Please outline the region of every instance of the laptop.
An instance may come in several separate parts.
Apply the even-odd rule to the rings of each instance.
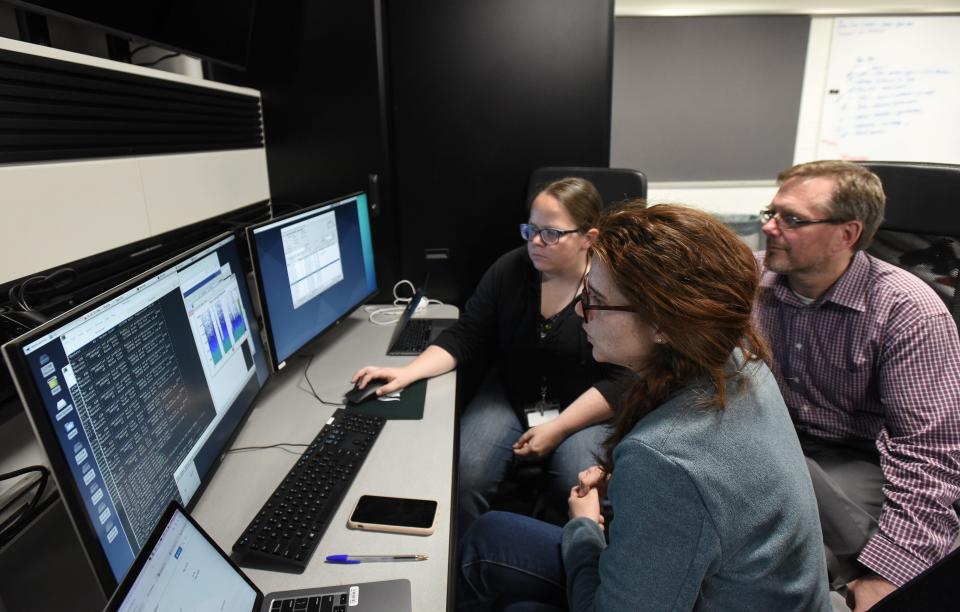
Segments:
[[[388,346],[387,355],[395,356],[412,355],[418,355],[446,329],[455,323],[457,319],[443,319],[417,318],[413,317],[420,302],[424,299],[424,290],[421,286],[416,292],[407,305],[396,325]]]
[[[410,581],[404,579],[285,591],[263,594],[183,508],[174,500],[166,509],[153,532],[105,608],[105,612],[167,610],[207,612],[212,610],[263,612],[384,612],[412,612]]]

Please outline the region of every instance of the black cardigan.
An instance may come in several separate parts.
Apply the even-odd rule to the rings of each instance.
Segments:
[[[515,408],[519,409],[540,400],[542,384],[546,385],[548,400],[556,401],[564,409],[591,386],[596,388],[612,406],[623,394],[631,374],[629,370],[613,365],[596,363],[582,327],[582,320],[574,311],[576,300],[567,305],[552,321],[544,337],[540,338],[541,279],[523,246],[501,256],[486,272],[465,307],[457,323],[443,332],[434,343],[451,354],[460,365],[495,360],[506,391]]]

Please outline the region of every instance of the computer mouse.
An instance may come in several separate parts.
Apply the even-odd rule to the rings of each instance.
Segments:
[[[376,390],[385,385],[388,381],[380,380],[370,380],[363,389],[359,389],[359,383],[354,385],[353,389],[346,393],[344,397],[347,404],[358,404],[365,401],[375,394]]]

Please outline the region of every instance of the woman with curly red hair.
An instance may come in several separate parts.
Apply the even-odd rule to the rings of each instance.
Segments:
[[[483,515],[464,537],[462,606],[517,610],[602,610],[606,612],[667,609],[784,610],[830,610],[825,564],[815,498],[801,449],[776,382],[763,361],[768,351],[752,324],[751,314],[760,279],[754,256],[732,231],[706,213],[675,205],[633,206],[610,212],[600,220],[591,266],[578,310],[597,361],[624,365],[639,374],[633,387],[615,408],[614,426],[595,467],[585,470],[568,497],[570,520],[562,529],[526,517],[498,512]],[[599,500],[608,496],[615,516],[606,527]]]

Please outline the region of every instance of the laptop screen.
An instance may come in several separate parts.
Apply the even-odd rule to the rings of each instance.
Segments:
[[[169,514],[170,518],[152,549],[140,552],[147,557],[128,591],[115,609],[122,611],[180,610],[185,611],[218,611],[253,610],[258,594],[224,556],[178,508]]]

